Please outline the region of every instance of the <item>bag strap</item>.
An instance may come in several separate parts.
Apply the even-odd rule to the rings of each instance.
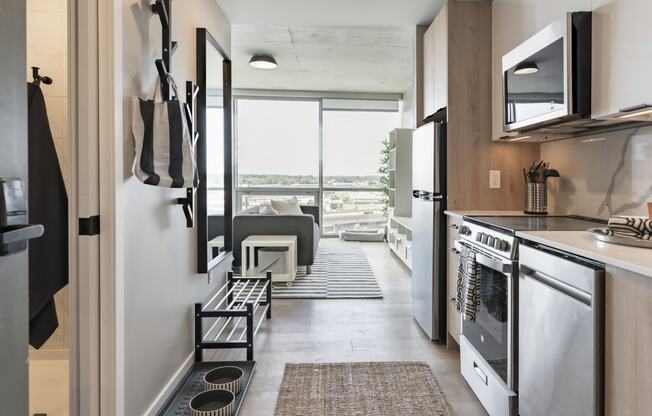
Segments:
[[[149,93],[147,94],[146,99],[153,102],[158,101],[163,101],[162,91],[160,77],[157,75],[153,85],[150,89]]]

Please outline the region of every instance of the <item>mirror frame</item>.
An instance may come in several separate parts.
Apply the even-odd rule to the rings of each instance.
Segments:
[[[197,130],[199,134],[196,151],[199,185],[197,191],[197,249],[198,273],[207,273],[219,264],[231,256],[232,248],[232,192],[233,188],[232,159],[232,111],[233,107],[231,73],[231,61],[227,53],[206,28],[196,28],[196,73],[199,90],[197,98],[196,111]],[[207,59],[207,46],[209,42],[223,57],[223,72],[224,151],[224,238],[225,248],[215,259],[208,259],[208,233],[207,188],[206,180],[207,172],[206,128],[207,78],[206,67]]]

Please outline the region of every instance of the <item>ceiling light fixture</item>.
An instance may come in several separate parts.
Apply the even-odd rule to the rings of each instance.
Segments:
[[[255,54],[250,58],[249,64],[253,67],[260,69],[275,69],[278,65],[275,59],[272,55],[268,54],[264,54]]]
[[[517,64],[514,70],[514,74],[517,75],[530,75],[538,72],[539,68],[536,63],[532,62],[522,62],[518,64]]]

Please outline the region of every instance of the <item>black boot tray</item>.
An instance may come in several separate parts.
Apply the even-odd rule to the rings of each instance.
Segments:
[[[189,404],[190,400],[197,394],[204,391],[203,384],[203,376],[209,371],[215,368],[225,366],[234,366],[242,368],[245,372],[240,393],[236,395],[234,410],[232,416],[238,416],[245,395],[249,387],[256,364],[256,361],[239,361],[227,362],[198,362],[194,364],[181,381],[171,396],[162,408],[157,414],[159,416],[168,416],[191,415]]]

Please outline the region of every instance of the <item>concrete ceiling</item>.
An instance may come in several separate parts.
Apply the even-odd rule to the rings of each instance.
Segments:
[[[234,24],[232,30],[233,84],[235,88],[286,90],[403,93],[411,86],[413,75],[413,52],[415,37],[414,28],[333,27],[301,26],[267,26]],[[277,59],[278,67],[272,70],[262,70],[251,67],[248,63],[254,53],[270,53]]]
[[[353,92],[378,92],[401,93],[411,87],[414,71],[415,25],[430,23],[445,0],[217,0],[232,24],[232,38],[233,84],[235,88]],[[273,70],[262,70],[249,67],[248,62],[253,53],[269,53],[276,57],[279,67]]]
[[[312,26],[413,26],[421,24],[429,24],[434,18],[444,0],[216,0],[233,24]]]

